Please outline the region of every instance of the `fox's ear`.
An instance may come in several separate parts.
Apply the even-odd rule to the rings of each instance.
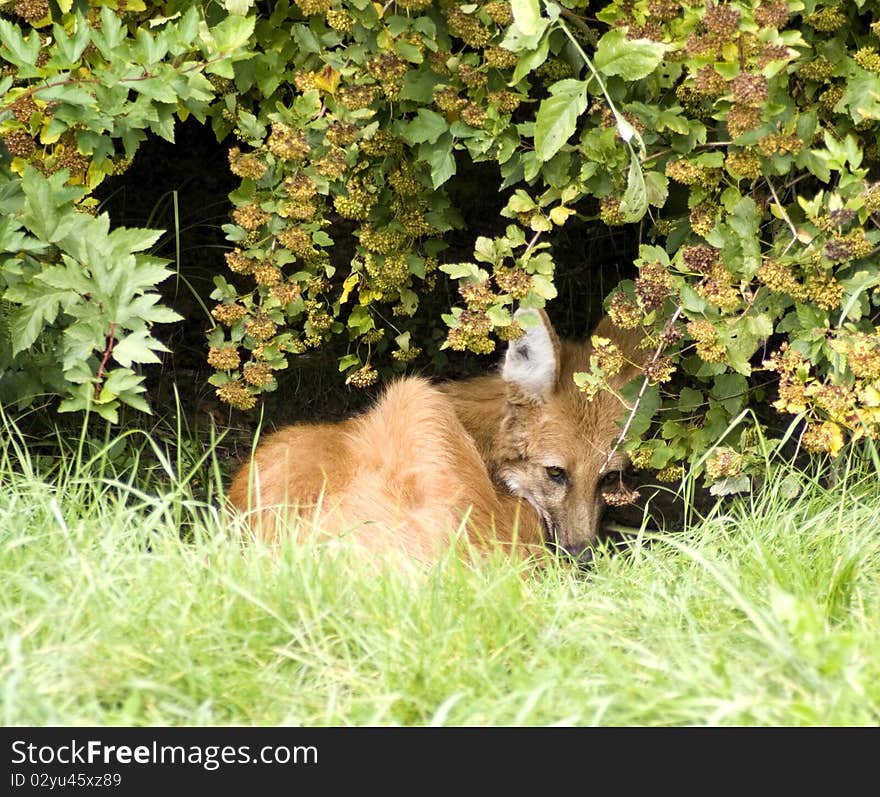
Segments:
[[[524,335],[510,343],[504,361],[501,372],[502,378],[508,383],[517,387],[523,395],[530,399],[541,400],[547,397],[557,383],[559,372],[559,340],[544,310],[520,309],[514,314],[514,319],[525,331]]]

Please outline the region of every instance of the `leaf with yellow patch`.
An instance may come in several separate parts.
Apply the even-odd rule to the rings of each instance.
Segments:
[[[576,212],[570,208],[562,206],[558,206],[551,209],[549,213],[550,220],[557,226],[563,226],[568,218]]]
[[[318,73],[314,75],[314,80],[315,86],[321,90],[334,95],[340,83],[340,73],[331,66],[327,65]]]
[[[344,304],[348,299],[352,291],[358,283],[359,277],[357,274],[350,274],[343,283],[343,289],[340,298],[340,304]]]

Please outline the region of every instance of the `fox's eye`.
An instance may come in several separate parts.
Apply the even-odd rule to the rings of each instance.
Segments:
[[[560,467],[551,466],[546,468],[547,476],[553,481],[560,484],[566,483],[568,479],[568,475],[565,469]]]
[[[607,473],[600,479],[598,487],[601,490],[613,489],[619,487],[621,482],[621,471],[614,470]]]

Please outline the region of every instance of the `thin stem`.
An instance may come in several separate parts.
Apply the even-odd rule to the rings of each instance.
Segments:
[[[777,207],[783,219],[788,226],[792,234],[792,239],[786,247],[783,253],[784,255],[788,250],[798,239],[798,232],[796,228],[787,213],[778,196],[772,183],[769,179],[765,179]]]
[[[600,472],[604,472],[612,458],[624,441],[638,412],[639,408],[650,382],[647,373],[643,380],[641,387],[625,423],[618,437],[612,446],[603,464]],[[667,323],[665,330],[671,330],[683,311],[682,305],[678,305],[673,315]],[[660,357],[665,345],[661,334],[661,339],[650,361],[654,362]]]
[[[536,231],[535,233],[528,243],[523,253],[522,258],[523,262],[527,260],[531,252],[536,245],[541,235],[541,231]]]
[[[105,374],[105,369],[116,343],[115,333],[116,325],[116,321],[111,321],[105,349],[97,374],[97,381],[95,385],[94,394],[96,399],[100,396],[101,384],[103,382]]]
[[[103,85],[105,81],[95,78],[68,78],[30,87],[25,92],[17,96],[15,100],[4,105],[0,106],[0,113],[10,110],[15,103],[25,97],[31,97],[42,91],[59,86],[72,85],[84,85],[88,84]],[[219,57],[196,63],[183,70],[177,70],[179,75],[185,75],[205,68],[209,65],[223,59]],[[157,74],[144,71],[143,75],[119,79],[120,84],[132,83],[155,78]]]

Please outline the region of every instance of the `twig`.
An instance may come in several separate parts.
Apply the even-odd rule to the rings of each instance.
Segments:
[[[770,180],[765,178],[767,184],[774,199],[775,203],[779,210],[783,219],[788,226],[792,234],[792,239],[786,247],[783,253],[784,255],[788,250],[799,238],[799,233],[788,215],[777,194]]]
[[[645,393],[650,383],[647,373],[643,380],[641,387],[625,423],[618,437],[612,446],[600,471],[604,472],[616,452],[623,443],[636,416]],[[678,305],[673,315],[668,322],[664,331],[671,330],[683,311],[682,305]],[[665,346],[662,334],[661,339],[650,361],[654,362],[659,358]]]
[[[15,100],[0,106],[0,113],[8,111],[18,101],[25,97],[32,97],[42,91],[60,86],[71,85],[84,85],[88,84],[103,85],[103,81],[95,78],[66,78],[57,81],[31,86],[24,92],[17,96]],[[223,56],[219,56],[202,62],[198,62],[182,70],[177,70],[179,75],[185,75],[203,69],[212,64],[222,60]],[[147,80],[158,77],[158,74],[147,72],[145,68],[140,76],[123,78],[119,79],[119,84],[133,83]],[[63,102],[63,99],[51,101],[58,103]]]
[[[109,333],[107,337],[106,348],[99,366],[94,392],[95,400],[99,397],[101,389],[101,384],[105,375],[105,368],[113,351],[116,341],[115,334],[116,322],[111,320],[110,325]]]
[[[531,252],[536,245],[541,235],[541,231],[536,231],[532,238],[528,243],[521,257],[523,261],[527,260]]]
[[[589,35],[594,35],[595,31],[587,25],[584,19],[568,9],[560,8],[560,15],[571,22],[583,32]]]

